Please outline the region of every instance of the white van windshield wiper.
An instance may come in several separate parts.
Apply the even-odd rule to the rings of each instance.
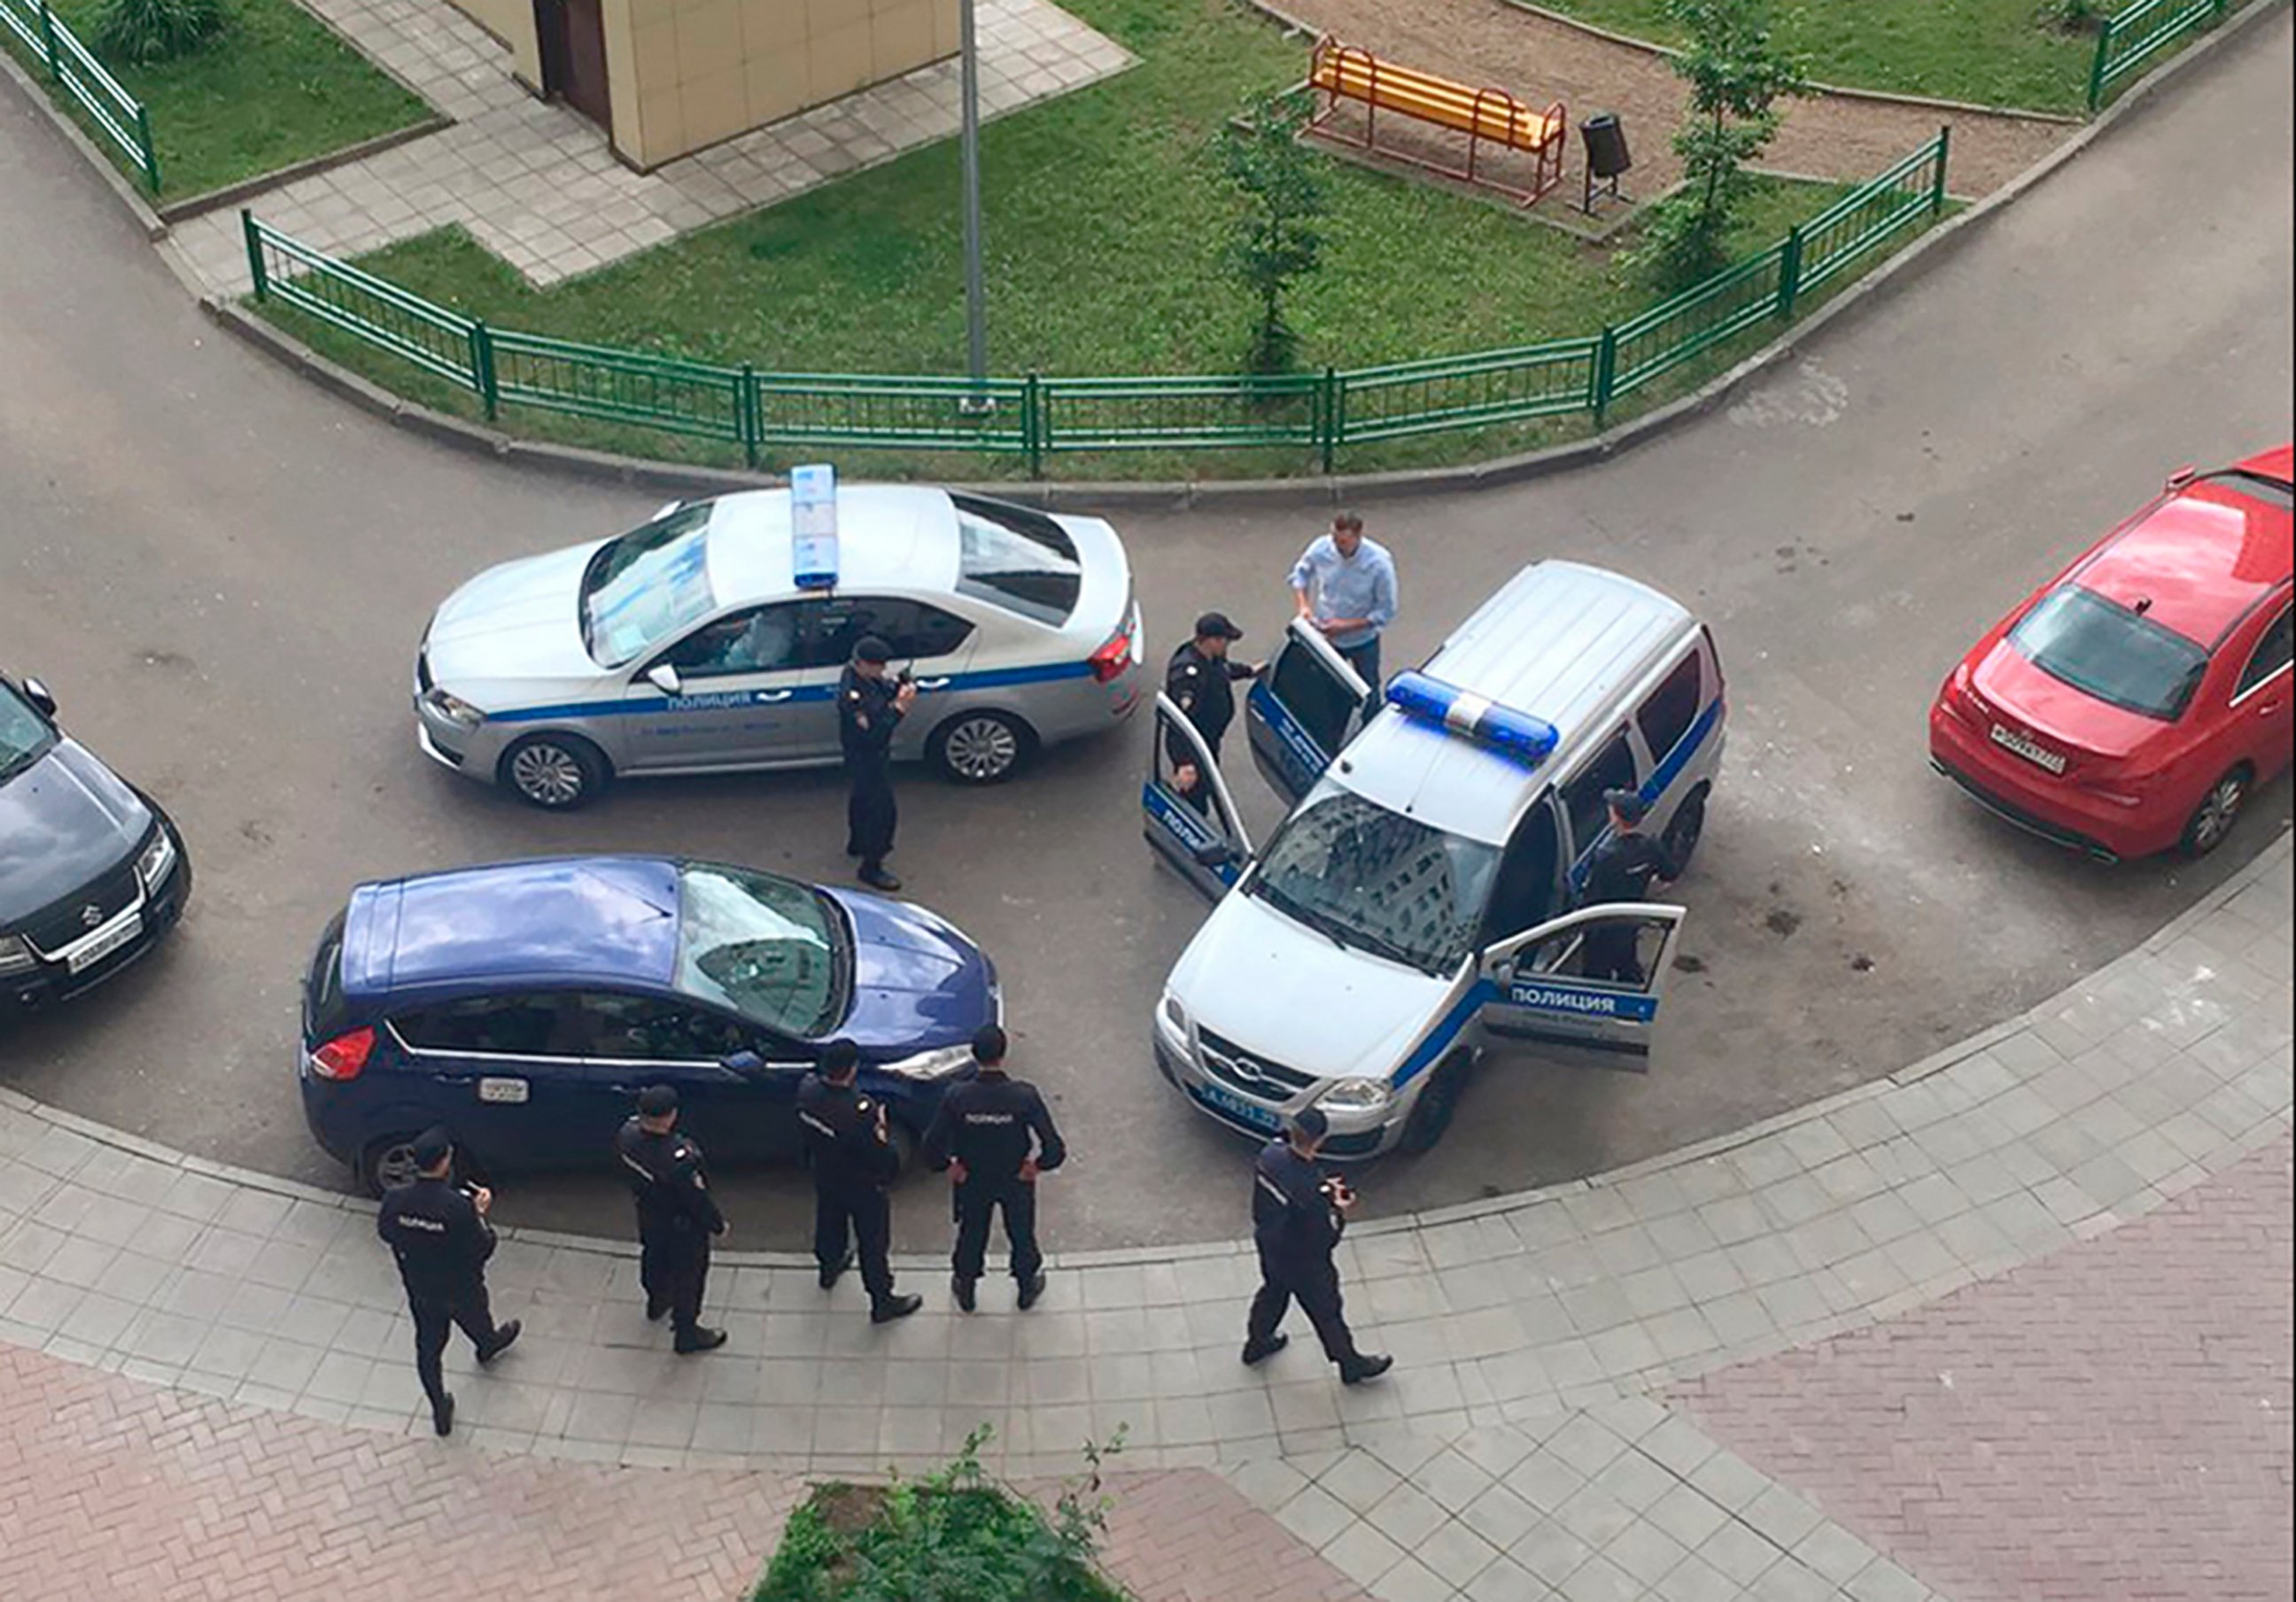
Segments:
[[[1322,935],[1340,949],[1348,949],[1348,944],[1324,917],[1276,887],[1264,876],[1255,881],[1254,887],[1258,893],[1294,921]]]

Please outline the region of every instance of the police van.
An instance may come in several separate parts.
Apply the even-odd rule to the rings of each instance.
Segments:
[[[1241,1132],[1265,1135],[1311,1104],[1330,1118],[1326,1155],[1341,1160],[1433,1147],[1451,1121],[1466,1079],[1486,1044],[1525,1041],[1565,1061],[1633,1066],[1649,1052],[1684,910],[1666,903],[1578,905],[1592,853],[1608,831],[1606,790],[1637,789],[1651,804],[1647,823],[1682,861],[1696,847],[1724,745],[1724,682],[1710,633],[1678,603],[1633,579],[1577,563],[1546,560],[1526,568],[1476,611],[1420,670],[1398,674],[1377,697],[1321,634],[1296,621],[1247,699],[1250,752],[1267,781],[1295,805],[1263,850],[1254,851],[1226,780],[1180,708],[1161,696],[1143,809],[1150,845],[1218,905],[1171,971],[1153,1023],[1160,1069],[1202,1112]],[[1610,977],[1591,977],[1588,945],[1609,951]],[[1184,792],[1176,775],[1185,755],[1201,777]]]

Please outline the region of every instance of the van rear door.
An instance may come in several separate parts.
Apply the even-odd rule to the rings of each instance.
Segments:
[[[1250,742],[1254,760],[1267,782],[1289,801],[1296,802],[1309,790],[1374,708],[1370,689],[1324,635],[1304,619],[1293,619],[1284,641],[1249,693],[1247,707]]]

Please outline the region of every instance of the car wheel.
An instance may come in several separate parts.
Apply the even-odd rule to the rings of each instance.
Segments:
[[[577,736],[548,733],[527,737],[512,746],[503,756],[497,774],[503,785],[532,805],[547,810],[568,811],[587,805],[606,784],[611,771],[602,753],[590,742]]]
[[[1437,1146],[1452,1124],[1474,1062],[1472,1052],[1457,1050],[1440,1063],[1414,1107],[1413,1114],[1398,1144],[1400,1150],[1410,1155],[1425,1155]]]
[[[996,710],[960,713],[939,727],[931,737],[928,755],[945,777],[956,783],[977,786],[998,783],[1012,777],[1025,763],[1035,744],[1035,733],[1019,719]]]
[[[2203,798],[2186,825],[2178,845],[2181,851],[2189,857],[2202,858],[2215,850],[2230,835],[2247,800],[2251,780],[2249,771],[2243,766],[2235,768],[2221,777]]]
[[[386,1135],[370,1143],[362,1153],[357,1167],[357,1177],[371,1196],[379,1198],[390,1188],[411,1181],[420,1174],[412,1149],[417,1133],[411,1132]]]
[[[1685,870],[1702,837],[1706,810],[1708,791],[1702,789],[1686,798],[1677,809],[1664,832],[1662,842],[1668,854],[1679,868]]]

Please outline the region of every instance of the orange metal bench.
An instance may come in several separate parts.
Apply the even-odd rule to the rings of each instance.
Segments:
[[[1442,174],[1496,190],[1530,205],[1560,184],[1567,148],[1568,116],[1562,102],[1538,112],[1503,89],[1471,87],[1450,79],[1382,61],[1370,51],[1325,37],[1313,48],[1308,85],[1325,96],[1324,107],[1310,119],[1310,129]],[[1456,168],[1374,143],[1380,111],[1468,135],[1465,167]],[[1529,186],[1507,184],[1478,169],[1481,146],[1488,143],[1532,157]],[[1354,140],[1326,127],[1343,102],[1361,103],[1365,109],[1363,136]]]

